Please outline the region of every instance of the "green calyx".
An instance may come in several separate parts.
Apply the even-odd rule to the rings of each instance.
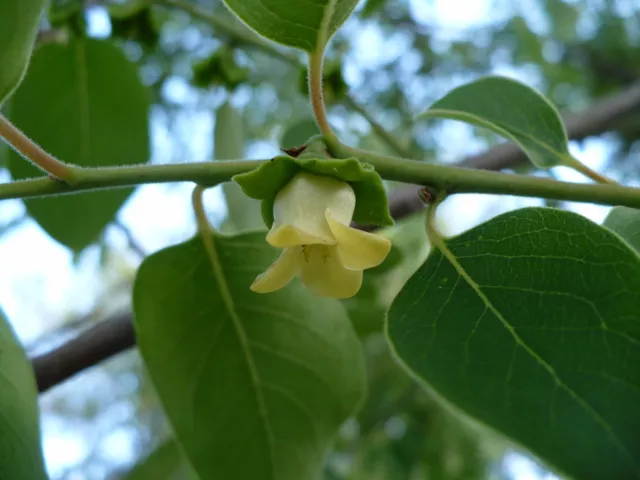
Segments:
[[[314,157],[304,156],[297,158],[285,155],[275,157],[251,172],[235,175],[232,179],[238,183],[246,195],[252,198],[262,200],[262,217],[269,229],[274,222],[273,207],[276,195],[297,173],[304,171],[321,176],[327,176],[347,182],[353,189],[356,196],[356,203],[353,220],[362,225],[391,226],[394,222],[389,212],[386,192],[380,176],[370,164],[362,163],[355,158],[339,159],[325,159]]]

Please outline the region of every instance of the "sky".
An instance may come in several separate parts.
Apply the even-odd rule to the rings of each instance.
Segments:
[[[27,220],[0,238],[0,302],[21,340],[28,346],[44,333],[52,330],[65,318],[83,316],[95,308],[97,299],[122,271],[132,271],[140,260],[134,255],[130,255],[111,268],[112,279],[99,276],[99,248],[91,247],[82,254],[76,264],[69,250],[55,242],[32,220]],[[196,231],[190,200],[191,184],[167,185],[146,185],[137,189],[118,214],[119,221],[128,228],[138,244],[148,253],[189,238]],[[464,9],[449,0],[411,0],[413,12],[424,23],[438,25],[446,36],[452,31],[477,26],[495,18],[491,0],[465,0]],[[448,200],[438,215],[446,221],[447,234],[459,233],[486,219],[487,211],[492,215],[528,205],[541,205],[540,200],[482,195],[462,195]],[[45,413],[43,419],[44,450],[50,474],[56,476],[88,454],[87,431],[84,426],[75,428]],[[126,464],[132,461],[132,433],[117,426],[98,445],[116,462]],[[214,120],[212,116],[204,116],[189,126],[193,160],[204,160],[211,155],[210,133]],[[572,143],[571,152],[593,169],[601,169],[606,158],[607,144],[599,140],[585,141],[582,149]],[[380,53],[383,49],[374,46],[384,41],[374,29],[363,29],[356,41],[362,50],[361,62],[373,65],[382,60]],[[524,457],[513,454],[507,463],[516,478],[524,480],[551,479],[540,475],[533,463]],[[164,156],[170,156],[171,144],[169,133],[160,122],[153,122],[154,161],[163,161]],[[207,192],[206,201],[214,222],[222,219],[226,211],[219,187]],[[609,208],[582,204],[568,204],[571,209],[599,223],[604,219]],[[24,214],[24,207],[20,201],[4,201],[0,210],[0,225]],[[98,36],[104,34],[108,24],[102,11],[94,8],[90,20],[91,30]],[[265,158],[277,153],[277,145],[261,144],[251,151],[251,158]],[[558,179],[579,182],[585,180],[581,175],[565,168],[558,168],[553,170]],[[108,227],[108,237],[113,244],[125,248],[127,239],[117,227]],[[114,422],[133,414],[120,404],[108,417]],[[443,129],[443,135],[460,136],[460,126],[452,122]],[[502,68],[499,73],[527,81],[522,72]],[[176,82],[169,93],[178,97],[185,95],[184,85]],[[45,410],[50,394],[44,394],[40,402]],[[10,180],[6,174],[0,181]]]

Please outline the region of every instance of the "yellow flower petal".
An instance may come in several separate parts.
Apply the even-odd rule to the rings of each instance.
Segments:
[[[282,225],[276,226],[275,224],[268,233],[266,239],[268,243],[277,248],[284,248],[312,244],[320,244],[335,243],[334,238],[321,237],[313,236],[292,225]]]
[[[325,215],[333,235],[338,242],[336,246],[337,254],[343,266],[348,269],[353,270],[362,270],[377,266],[382,263],[387,256],[391,248],[391,242],[388,238],[375,234],[355,229],[341,222],[334,218],[330,211],[327,210]]]
[[[360,288],[362,283],[362,271],[349,270],[344,268],[337,257],[336,247],[319,245],[304,246],[304,257],[301,269],[301,276],[302,280],[309,290],[319,296],[337,298],[348,298],[354,296]]]
[[[290,248],[284,250],[276,261],[263,273],[256,278],[250,288],[255,292],[260,293],[269,293],[280,289],[287,285],[298,273],[301,265],[304,259],[302,248],[298,247]]]
[[[292,179],[277,195],[274,202],[274,223],[266,240],[273,246],[282,248],[296,245],[319,244],[333,245],[335,241],[325,218],[325,210],[329,209],[336,218],[346,223],[350,223],[355,207],[355,193],[348,183],[328,177],[301,172],[295,175]]]

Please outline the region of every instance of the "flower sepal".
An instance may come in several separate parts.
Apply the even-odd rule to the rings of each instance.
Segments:
[[[304,155],[298,159],[287,155],[279,155],[250,172],[234,176],[233,180],[237,182],[247,196],[262,201],[262,216],[267,227],[271,228],[274,222],[274,204],[276,196],[293,178],[297,173],[306,172],[322,177],[328,177],[348,183],[355,193],[356,201],[355,209],[353,213],[353,220],[361,225],[382,226],[392,226],[394,222],[389,212],[386,192],[381,178],[370,164],[360,162],[356,158],[338,159],[310,158]]]

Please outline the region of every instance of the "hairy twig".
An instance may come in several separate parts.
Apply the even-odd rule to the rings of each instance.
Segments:
[[[3,138],[7,143],[28,160],[57,180],[66,182],[73,179],[73,167],[59,160],[44,150],[38,145],[30,139],[4,116],[0,113],[0,142]]]

